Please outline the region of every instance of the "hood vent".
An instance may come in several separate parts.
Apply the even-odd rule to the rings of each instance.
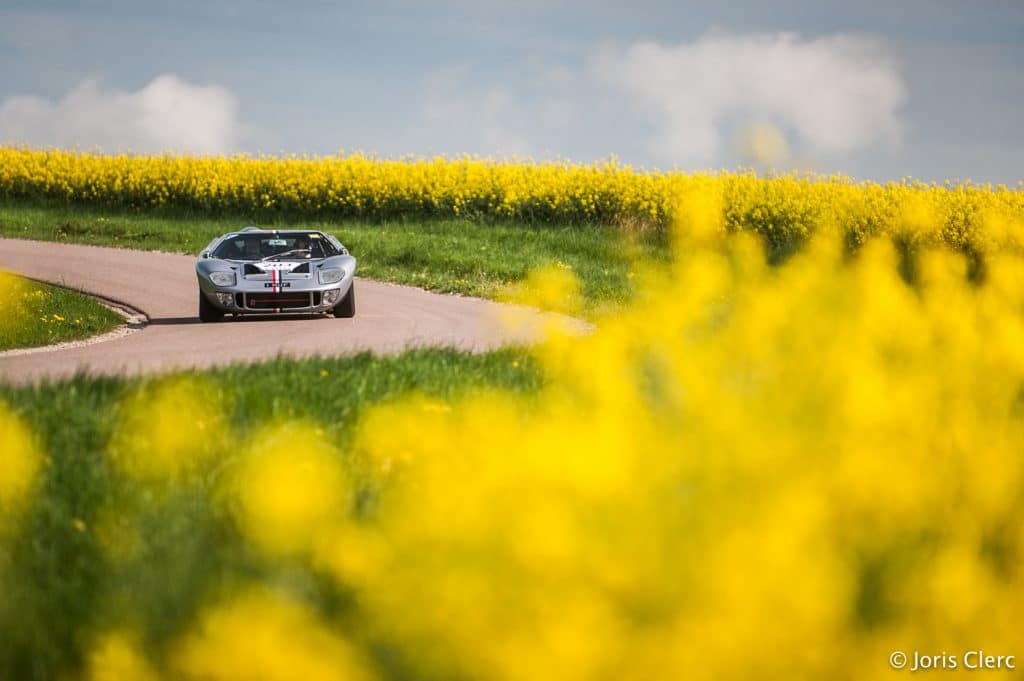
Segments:
[[[291,263],[274,263],[266,263],[261,266],[249,263],[244,265],[243,272],[245,276],[254,275],[269,275],[272,270],[275,270],[282,275],[289,274],[310,274],[310,263],[306,262],[295,265]]]

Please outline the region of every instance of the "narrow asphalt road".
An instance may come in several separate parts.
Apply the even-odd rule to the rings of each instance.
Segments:
[[[537,339],[544,314],[477,299],[436,294],[413,288],[357,279],[357,313],[355,318],[311,317],[255,317],[210,324],[200,323],[197,317],[198,290],[192,256],[58,243],[0,239],[0,269],[90,293],[140,310],[150,319],[142,330],[105,341],[64,348],[49,348],[31,352],[0,354],[0,381],[23,384],[45,379],[60,379],[80,373],[107,375],[165,371],[180,368],[203,368],[239,362],[256,362],[282,355],[295,357],[338,355],[368,350],[380,354],[397,353],[412,347],[445,346],[479,352],[512,343],[530,343]],[[501,322],[511,311],[516,317],[516,323]]]

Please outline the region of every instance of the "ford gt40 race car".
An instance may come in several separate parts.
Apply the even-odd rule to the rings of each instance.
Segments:
[[[247,227],[241,231],[229,233],[215,239],[200,253],[196,266],[199,288],[199,319],[204,322],[220,321],[227,314],[332,313],[337,317],[353,317],[355,313],[354,275],[356,260],[334,236],[316,231],[274,231]]]

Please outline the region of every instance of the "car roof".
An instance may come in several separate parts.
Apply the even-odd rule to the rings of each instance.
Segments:
[[[299,230],[295,229],[283,230],[271,230],[250,226],[236,232],[229,232],[224,234],[222,238],[251,234],[256,235],[296,235],[323,234],[323,232],[315,229]]]

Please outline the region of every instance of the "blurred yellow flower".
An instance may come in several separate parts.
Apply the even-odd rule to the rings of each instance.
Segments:
[[[0,286],[5,293],[0,298],[0,331],[16,327],[24,321],[25,311],[30,307],[22,303],[23,297],[31,292],[23,278],[14,275],[4,270],[0,270]]]
[[[122,402],[116,416],[116,425],[107,451],[115,468],[127,475],[140,480],[157,481],[180,478],[199,473],[212,457],[225,451],[225,443],[229,437],[218,392],[211,384],[200,379],[186,376],[173,376],[144,384]]]
[[[36,439],[27,426],[13,413],[4,401],[0,399],[0,470],[0,527],[5,517],[22,510],[30,499],[42,464],[42,456]]]
[[[996,255],[988,281],[969,282],[963,258],[946,251],[924,255],[916,288],[900,277],[899,254],[887,240],[869,240],[856,259],[846,260],[836,236],[813,239],[786,264],[772,268],[751,240],[720,235],[714,199],[691,198],[691,224],[680,231],[672,271],[652,276],[632,307],[600,320],[591,336],[553,339],[536,349],[547,381],[539,397],[474,394],[450,406],[421,396],[373,407],[362,419],[353,448],[384,490],[373,518],[335,522],[314,544],[313,562],[351,589],[385,639],[427,676],[501,679],[875,677],[893,648],[952,649],[980,636],[1012,651],[1024,642],[1010,623],[1024,603],[1018,573],[1005,561],[1024,545],[1018,521],[1024,466],[1018,451],[1024,436],[1024,317],[1024,261],[1017,255]]]
[[[374,677],[363,659],[347,640],[301,604],[266,590],[254,589],[207,609],[189,634],[185,637],[172,657],[173,678],[200,681],[335,681],[368,681]]]
[[[582,299],[579,283],[571,268],[563,263],[554,263],[531,271],[523,282],[512,286],[505,290],[500,297],[504,301],[538,308],[545,310],[571,314],[579,313]]]
[[[259,546],[272,553],[289,553],[307,547],[316,535],[325,525],[347,513],[348,486],[340,465],[339,455],[323,437],[323,431],[308,423],[290,422],[258,430],[250,441],[232,483],[237,494],[239,522],[244,533]]]
[[[100,638],[89,653],[87,661],[87,681],[158,681],[161,677],[153,667],[142,650],[135,635],[126,631],[109,632]]]

